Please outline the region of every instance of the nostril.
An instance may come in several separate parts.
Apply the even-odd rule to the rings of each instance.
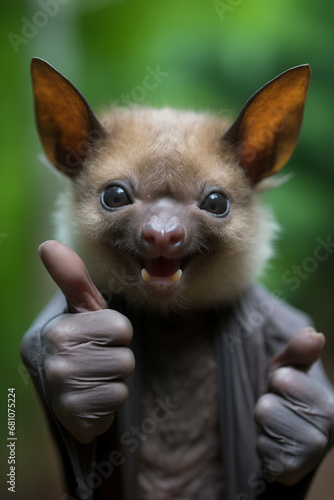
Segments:
[[[143,234],[143,237],[146,242],[151,245],[154,244],[155,240],[154,236],[152,235],[147,235]]]
[[[170,239],[170,244],[174,245],[178,244],[181,240],[182,239],[178,236],[174,236],[172,235]]]
[[[142,237],[146,244],[152,245],[155,243],[157,235],[159,232],[151,225],[153,224],[147,223],[149,224],[145,224],[142,230]]]
[[[175,227],[168,233],[166,234],[169,234],[169,244],[173,246],[175,246],[179,244],[183,241],[185,234],[185,232],[182,226],[179,225]]]

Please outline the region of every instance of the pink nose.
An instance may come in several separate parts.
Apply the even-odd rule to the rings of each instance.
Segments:
[[[153,258],[162,256],[168,258],[175,258],[185,238],[185,231],[182,225],[178,221],[176,222],[170,221],[165,224],[158,220],[159,221],[152,220],[144,225],[142,229],[142,240],[143,246],[149,257]]]

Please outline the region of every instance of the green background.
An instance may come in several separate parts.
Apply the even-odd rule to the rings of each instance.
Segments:
[[[1,456],[0,498],[11,498],[6,490],[7,452],[3,438],[6,434],[7,387],[15,387],[17,402],[17,500],[54,500],[61,494],[55,453],[31,384],[20,361],[19,346],[23,333],[56,289],[38,259],[37,248],[40,242],[53,237],[54,231],[51,216],[60,182],[38,159],[41,149],[34,125],[29,67],[31,56],[38,56],[47,60],[70,79],[85,95],[95,111],[126,94],[139,96],[143,104],[162,105],[218,111],[223,110],[235,116],[248,97],[271,78],[288,68],[306,62],[311,65],[313,73],[301,135],[296,151],[285,170],[294,174],[291,181],[265,196],[273,207],[282,228],[280,240],[276,244],[276,254],[262,280],[271,290],[278,290],[294,305],[308,312],[314,319],[319,330],[326,334],[327,342],[324,360],[332,379],[334,305],[332,291],[334,258],[331,252],[323,262],[313,260],[318,238],[333,239],[333,99],[334,77],[333,50],[333,22],[334,8],[332,0],[268,1],[227,0],[223,2],[187,0],[149,1],[67,0],[11,1],[0,4],[1,47],[0,212],[1,313],[1,445]],[[309,498],[329,500],[334,483],[331,474],[333,452],[323,466]],[[157,67],[168,74],[156,88],[140,95],[134,89],[142,84],[148,67]],[[287,272],[293,273],[294,266],[301,266],[304,275],[295,291],[284,277]]]

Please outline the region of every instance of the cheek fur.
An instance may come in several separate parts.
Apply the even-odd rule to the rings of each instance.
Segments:
[[[190,256],[194,256],[194,260],[189,262],[189,272],[185,273],[180,293],[167,304],[157,305],[148,304],[147,297],[143,296],[138,285],[138,277],[131,261],[131,256],[138,254],[138,240],[144,213],[134,205],[116,214],[102,214],[98,199],[93,205],[87,196],[79,204],[74,202],[73,191],[69,190],[60,197],[61,212],[57,214],[58,224],[61,230],[58,234],[59,239],[76,250],[85,262],[93,279],[99,287],[112,293],[116,291],[141,307],[177,308],[177,303],[187,308],[198,307],[209,307],[219,303],[233,300],[245,287],[249,285],[260,272],[272,252],[271,242],[277,229],[275,222],[269,211],[263,208],[256,198],[246,206],[231,206],[231,212],[227,218],[221,220],[211,217],[197,209],[187,215],[192,220],[191,237],[187,251]]]

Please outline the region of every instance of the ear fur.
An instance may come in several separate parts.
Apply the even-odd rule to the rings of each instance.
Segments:
[[[240,164],[245,170],[250,181],[255,184],[263,179],[276,173],[285,165],[290,158],[296,145],[301,125],[311,72],[309,65],[302,65],[290,69],[281,74],[258,90],[247,102],[231,127],[223,136],[223,140],[240,149]]]
[[[105,136],[105,130],[95,116],[86,100],[73,84],[42,59],[33,58],[31,64],[31,71],[35,104],[35,113],[38,130],[44,150],[48,158],[56,168],[71,177],[76,176],[80,171],[91,145],[96,141]]]

